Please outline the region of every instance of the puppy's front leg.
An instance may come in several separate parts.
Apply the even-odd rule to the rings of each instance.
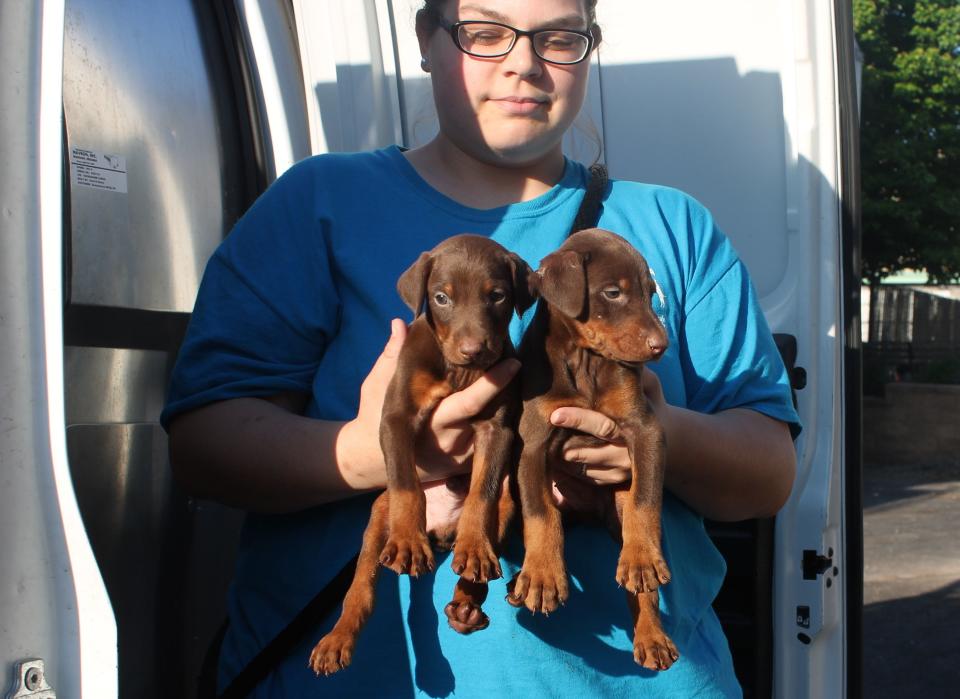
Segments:
[[[414,452],[417,437],[437,403],[451,391],[434,382],[429,391],[422,388],[422,382],[411,384],[419,387],[414,396],[410,390],[411,380],[398,371],[387,391],[381,420],[380,439],[386,465],[389,499],[389,534],[380,556],[380,562],[398,574],[409,574],[415,577],[434,568],[434,558],[426,530],[426,499],[416,471]]]
[[[670,581],[670,572],[661,551],[661,512],[665,457],[665,439],[662,426],[652,417],[641,422],[627,419],[619,426],[626,442],[632,466],[632,479],[630,491],[617,493],[617,509],[621,513],[623,545],[616,575],[617,582],[631,593],[649,592]]]
[[[532,612],[550,613],[567,601],[569,591],[563,551],[564,538],[560,513],[553,499],[552,482],[548,475],[547,457],[559,443],[558,433],[537,413],[537,408],[529,409],[525,406],[521,421],[521,434],[524,441],[517,475],[521,501],[525,555],[522,569],[511,583],[507,601],[514,606],[524,606]]]
[[[495,419],[474,423],[475,443],[470,487],[458,525],[452,567],[455,572],[468,581],[483,583],[503,576],[493,544],[496,536],[497,519],[496,509],[502,481],[510,455],[513,439],[513,429],[499,420]]]

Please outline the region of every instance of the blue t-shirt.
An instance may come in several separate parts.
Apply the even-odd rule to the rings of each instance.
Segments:
[[[490,210],[469,209],[439,193],[422,180],[396,146],[370,153],[322,155],[297,163],[262,195],[210,259],[173,377],[163,425],[178,413],[218,400],[291,391],[309,393],[308,416],[345,421],[356,416],[360,386],[388,338],[390,318],[411,316],[395,290],[396,279],[420,254],[451,235],[467,232],[487,235],[521,255],[533,268],[563,242],[584,194],[588,173],[582,165],[568,160],[561,181],[537,199]],[[667,492],[663,509],[663,550],[674,578],[661,592],[662,621],[682,656],[670,670],[656,674],[633,663],[631,621],[624,595],[614,580],[619,549],[603,527],[569,527],[565,554],[572,587],[567,605],[548,617],[513,608],[504,602],[505,586],[522,564],[522,542],[513,540],[501,560],[505,578],[492,582],[485,607],[490,628],[464,637],[448,627],[443,611],[457,581],[446,553],[438,556],[436,573],[413,580],[382,571],[374,613],[358,641],[352,666],[328,678],[316,678],[306,665],[311,647],[336,621],[328,618],[259,688],[256,697],[363,696],[431,697],[740,696],[727,644],[711,606],[725,573],[724,562],[705,532],[701,517]],[[658,374],[668,403],[708,413],[745,406],[790,423],[797,423],[784,368],[743,265],[704,207],[675,189],[613,180],[608,186],[599,225],[629,239],[646,257],[658,283],[657,309],[669,333],[670,349],[651,368]],[[230,625],[221,656],[221,687],[306,604],[359,548],[373,495],[366,495],[288,515],[247,515],[229,602]],[[532,311],[511,326],[516,343]]]

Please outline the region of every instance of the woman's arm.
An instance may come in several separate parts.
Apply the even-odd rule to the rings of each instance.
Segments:
[[[774,516],[786,502],[792,489],[796,466],[796,456],[789,430],[786,424],[755,411],[747,409],[732,409],[709,415],[671,406],[666,420],[668,439],[668,457],[665,484],[668,489],[706,517],[719,521],[736,521],[753,518]]]
[[[738,408],[711,414],[705,414],[669,405],[664,401],[659,381],[651,371],[644,371],[644,388],[666,433],[667,449],[666,487],[703,516],[720,521],[735,521],[752,518],[773,516],[785,503],[791,491],[796,469],[796,455],[787,424],[750,409]],[[603,447],[569,449],[563,456],[572,464],[587,463],[586,476],[599,483],[610,484],[630,481],[629,460],[615,423],[600,413],[574,408],[560,408],[551,417],[553,423],[591,434],[609,442]]]
[[[302,394],[283,394],[262,398],[238,398],[214,403],[177,416],[170,424],[170,459],[176,480],[190,494],[248,510],[264,512],[290,512],[387,486],[385,467],[379,443],[379,423],[384,396],[406,334],[406,325],[395,319],[390,340],[362,385],[357,418],[346,422],[316,420],[300,415],[308,397]],[[435,481],[469,470],[473,435],[468,421],[511,380],[520,366],[515,360],[507,360],[490,369],[477,383],[444,399],[434,412],[429,429],[417,447],[418,470],[422,481]]]
[[[369,463],[370,473],[353,473],[337,464],[334,459],[336,440],[345,423],[311,420],[297,414],[305,402],[305,395],[283,394],[265,398],[237,398],[210,404],[176,417],[169,427],[170,458],[175,479],[189,494],[247,510],[265,512],[294,511],[377,486],[373,473],[374,465]]]

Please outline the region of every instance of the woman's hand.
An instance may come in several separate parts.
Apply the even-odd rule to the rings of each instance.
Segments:
[[[665,401],[659,379],[652,371],[643,370],[643,390],[666,434],[668,452],[664,486],[702,516],[721,521],[734,521],[775,515],[789,497],[796,470],[796,453],[786,424],[749,408],[731,408],[710,415],[669,405]],[[624,485],[630,482],[629,457],[616,423],[602,413],[566,406],[555,410],[551,417],[552,424],[576,430],[602,440],[601,445],[588,445],[574,437],[568,440],[563,454],[565,461],[553,466],[567,478],[577,479],[584,483]],[[584,499],[568,486],[568,504],[572,507]],[[561,487],[563,478],[557,478],[557,486]]]
[[[423,480],[468,472],[472,463],[474,435],[471,419],[481,412],[492,399],[510,383],[520,368],[520,361],[511,358],[502,361],[493,366],[478,380],[466,388],[452,394],[440,402],[432,414],[428,428],[421,433],[416,448],[416,462]]]
[[[520,365],[516,359],[507,359],[496,364],[477,381],[463,390],[452,394],[439,403],[416,445],[416,462],[420,479],[426,482],[439,480],[469,471],[473,452],[473,431],[470,420],[484,408],[488,402],[507,386],[516,374]],[[338,463],[349,468],[357,468],[362,464],[385,473],[385,466],[380,448],[379,435],[381,414],[387,387],[396,369],[399,353],[407,333],[407,327],[400,319],[394,319],[391,324],[391,337],[361,387],[358,417],[344,425],[338,443]]]
[[[563,453],[564,461],[555,465],[567,476],[598,485],[612,485],[629,484],[631,477],[631,467],[629,455],[618,426],[614,420],[600,412],[574,407],[563,407],[555,410],[551,416],[551,423],[583,433],[586,437],[573,436],[566,442]],[[662,421],[666,418],[668,411],[659,379],[652,371],[644,369],[642,376],[642,386],[645,396],[649,400],[658,419]]]

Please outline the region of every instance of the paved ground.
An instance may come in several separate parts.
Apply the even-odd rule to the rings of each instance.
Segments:
[[[960,697],[960,467],[920,468],[864,467],[864,611],[865,699]]]

